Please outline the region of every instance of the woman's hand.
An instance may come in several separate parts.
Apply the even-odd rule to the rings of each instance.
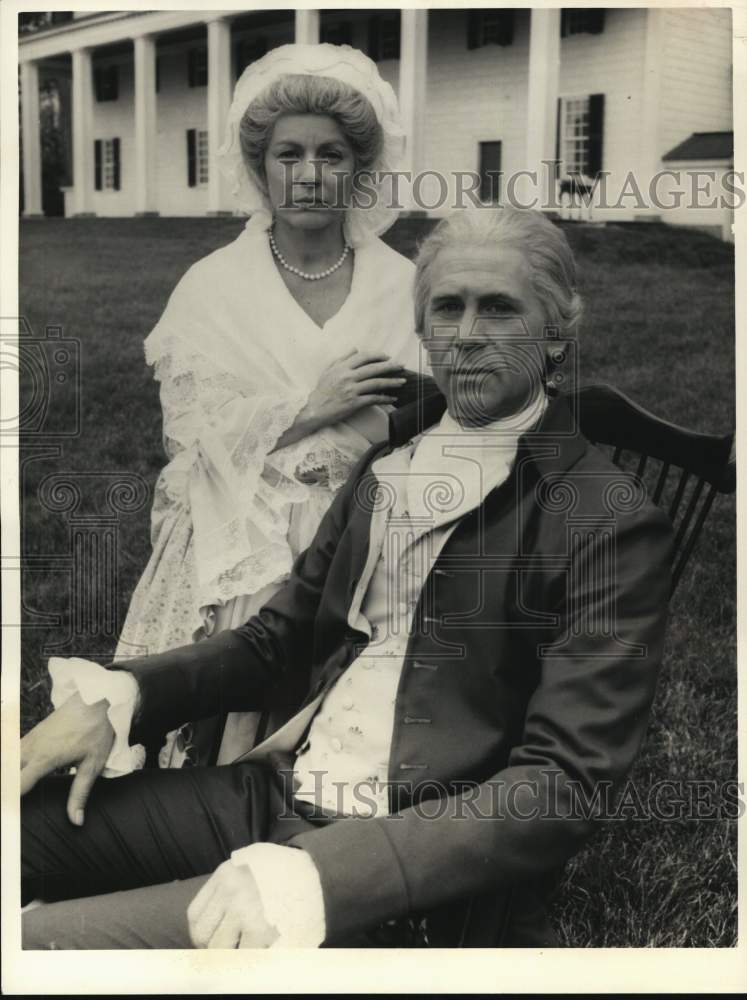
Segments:
[[[342,420],[368,405],[394,403],[396,399],[395,392],[405,384],[407,378],[401,377],[405,366],[393,361],[387,354],[362,352],[355,349],[335,360],[323,373],[300,415],[302,419],[308,420],[319,428]]]
[[[338,422],[369,405],[395,403],[397,398],[393,393],[400,389],[408,380],[399,374],[404,372],[404,366],[394,361],[387,354],[363,352],[354,349],[333,362],[325,371],[291,426],[279,438],[272,451],[285,447],[324,427]]]

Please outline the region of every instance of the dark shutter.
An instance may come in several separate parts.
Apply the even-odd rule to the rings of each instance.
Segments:
[[[558,97],[556,104],[556,126],[555,149],[555,179],[559,178],[561,166],[560,162],[561,158],[561,146],[562,104],[562,99]]]
[[[206,50],[202,48],[192,48],[188,50],[188,59],[187,63],[188,75],[188,85],[191,87],[206,86],[207,82],[207,75]]]
[[[320,42],[327,43],[342,45],[343,44],[352,45],[352,22],[344,21],[336,24],[328,25],[322,25],[320,32]]]
[[[561,13],[561,38],[569,35],[583,33],[600,34],[604,31],[606,10],[602,8],[581,9],[577,8],[570,9],[562,8]]]
[[[113,163],[113,186],[114,190],[120,190],[121,184],[121,172],[120,149],[120,139],[116,137],[112,139]]]
[[[187,132],[187,152],[188,174],[188,186],[192,187],[196,186],[196,129],[189,129]]]
[[[585,172],[587,176],[594,177],[602,170],[603,139],[604,117],[604,94],[592,94],[589,99],[589,132],[587,164]]]
[[[379,30],[380,18],[377,14],[369,18],[368,25],[368,56],[375,62],[379,60]]]
[[[102,140],[95,140],[94,143],[95,180],[95,190],[102,190]],[[79,179],[78,183],[82,183],[82,179]]]
[[[239,39],[236,43],[234,49],[234,55],[235,75],[237,79],[240,76],[245,68],[253,62],[265,55],[268,50],[268,45],[266,37],[259,37]]]
[[[479,195],[481,201],[489,203],[498,203],[500,199],[501,161],[502,146],[501,141],[489,141],[479,143],[480,150],[479,165],[480,184]]]
[[[118,89],[119,77],[118,66],[113,66],[95,67],[93,73],[95,98],[96,102],[116,101],[118,98]]]
[[[160,90],[161,60],[160,56],[156,56],[155,69],[155,90],[157,94]]]
[[[604,31],[606,10],[602,7],[597,9],[588,10],[588,32],[592,34],[600,34]]]
[[[481,23],[480,12],[476,10],[467,10],[467,45],[468,49],[474,49],[480,46],[480,29]]]
[[[352,26],[352,22],[347,21],[345,22],[341,22],[338,27],[338,37],[339,39],[338,44],[343,44],[352,45],[353,30]]]
[[[513,44],[514,32],[514,24],[515,18],[513,9],[507,9],[501,13],[498,29],[497,44],[503,46],[507,46]]]

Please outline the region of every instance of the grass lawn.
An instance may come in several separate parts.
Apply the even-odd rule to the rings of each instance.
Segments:
[[[34,439],[23,452],[24,650],[22,680],[22,728],[27,729],[49,711],[46,660],[53,645],[64,655],[95,653],[105,662],[134,586],[149,557],[149,498],[131,514],[119,513],[111,567],[116,584],[112,616],[100,635],[80,635],[66,645],[75,585],[65,565],[77,517],[102,514],[106,486],[119,474],[136,473],[151,490],[163,460],[157,387],[143,361],[142,340],[158,318],[175,283],[193,261],[237,236],[243,223],[235,219],[47,220],[21,223],[21,311],[38,337],[52,324],[80,343],[80,433],[69,440]],[[609,381],[662,417],[704,432],[725,433],[734,426],[733,248],[693,232],[643,225],[636,227],[566,227],[577,256],[587,306],[579,341],[582,381]],[[732,946],[737,932],[736,822],[725,819],[627,819],[607,824],[570,865],[552,914],[563,939],[572,946]],[[653,782],[666,779],[722,783],[736,779],[736,676],[735,513],[733,498],[719,498],[672,605],[665,658],[648,736],[633,775],[644,797]],[[44,477],[59,473],[80,488],[80,505],[72,515],[55,509]],[[390,241],[411,253],[412,236],[402,227]],[[72,395],[58,403],[61,415],[72,415],[75,401]],[[22,372],[22,389],[28,393],[29,370]]]

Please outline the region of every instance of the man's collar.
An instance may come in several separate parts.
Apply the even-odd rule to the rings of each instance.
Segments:
[[[586,450],[587,444],[578,427],[576,397],[566,394],[553,394],[537,428],[522,435],[519,441],[520,452],[530,452],[541,474],[560,471],[570,468]],[[392,412],[389,418],[389,443],[392,448],[399,447],[440,420],[446,409],[446,399],[436,388],[424,393],[415,401]]]

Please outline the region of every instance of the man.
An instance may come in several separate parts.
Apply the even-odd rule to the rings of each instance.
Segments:
[[[572,334],[580,310],[572,254],[561,232],[537,212],[492,209],[458,214],[438,227],[419,253],[416,281],[416,325],[441,395],[422,404],[421,425],[441,421],[409,441],[419,414],[393,421],[391,443],[373,448],[353,471],[283,589],[246,625],[198,644],[105,670],[92,664],[76,692],[23,740],[25,898],[62,900],[33,909],[23,918],[25,947],[255,947],[341,943],[409,913],[452,914],[469,897],[490,895],[495,939],[508,946],[554,944],[542,903],[541,882],[588,839],[598,798],[625,777],[644,735],[660,661],[669,588],[671,534],[667,518],[575,431],[568,403],[546,395],[544,354],[563,352],[556,333]],[[121,759],[134,704],[129,740],[147,742],[193,717],[270,706],[290,720],[265,743],[229,768],[137,772],[113,781],[95,780],[115,750]],[[45,777],[53,768],[77,764],[76,777]]]

